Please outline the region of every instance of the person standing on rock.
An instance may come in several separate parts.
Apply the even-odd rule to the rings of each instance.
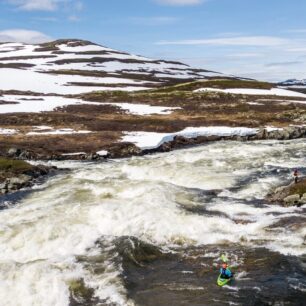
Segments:
[[[295,169],[293,173],[294,181],[295,184],[297,184],[299,180],[299,173],[298,169]]]

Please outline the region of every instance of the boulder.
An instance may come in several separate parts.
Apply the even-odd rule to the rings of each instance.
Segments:
[[[300,200],[300,204],[304,205],[305,203],[306,205],[306,193],[304,193]]]
[[[10,148],[9,150],[8,148],[7,155],[11,157],[16,157],[20,155],[21,154],[21,150],[17,148]]]
[[[142,154],[142,150],[138,147],[135,145],[131,143],[124,142],[122,143],[117,143],[111,146],[107,149],[109,153],[109,157],[112,158],[123,158],[127,157],[140,155]]]
[[[7,180],[8,186],[7,184],[7,189],[10,190],[17,190],[22,188],[27,187],[31,185],[32,177],[24,174],[22,174],[16,177],[12,177],[8,179]]]
[[[19,159],[28,160],[33,160],[37,159],[37,154],[33,153],[35,152],[24,150],[20,150],[20,154],[18,156]]]
[[[298,205],[300,204],[300,196],[299,194],[296,194],[288,196],[282,201],[284,201],[284,205],[288,207]]]

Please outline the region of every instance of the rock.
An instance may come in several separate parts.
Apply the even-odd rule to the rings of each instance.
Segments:
[[[17,148],[9,148],[7,152],[8,156],[13,157],[17,157],[21,154],[21,150]]]
[[[300,196],[299,194],[295,194],[293,195],[288,196],[283,200],[285,205],[286,207],[287,205],[287,207],[296,205],[300,204]]]
[[[35,153],[28,151],[25,150],[21,152],[19,156],[20,159],[29,160],[37,159],[36,158],[36,157]]]
[[[104,158],[103,157],[95,153],[90,153],[92,154],[87,154],[85,157],[86,160],[98,160],[102,158],[100,157]]]
[[[142,150],[138,147],[135,145],[131,143],[117,143],[108,148],[109,156],[111,158],[121,158],[133,156],[137,156],[142,154]]]
[[[50,171],[54,171],[55,167],[50,167],[42,165],[35,166],[31,165],[24,161],[19,160],[9,159],[2,158],[2,167],[0,170],[0,176],[1,180],[0,189],[0,194],[5,194],[19,190],[23,188],[30,187],[37,181],[37,179],[50,173]]]
[[[285,191],[287,191],[285,190],[289,187],[287,186],[283,186],[276,188],[274,192],[276,194],[283,193]]]
[[[287,207],[295,205],[300,206],[304,204],[306,204],[306,178],[301,178],[297,184],[293,182],[286,186],[282,186],[277,188],[266,196],[266,200],[272,204],[276,204],[281,205]]]
[[[7,188],[9,191],[12,190],[17,190],[22,188],[31,186],[31,182],[32,178],[33,177],[23,174],[17,177],[13,177],[8,179],[7,180],[8,183]]]
[[[305,203],[306,205],[306,193],[304,193],[300,200],[300,204],[304,205]]]

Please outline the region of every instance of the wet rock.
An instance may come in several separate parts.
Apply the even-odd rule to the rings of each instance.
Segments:
[[[8,156],[13,157],[17,157],[21,154],[21,150],[17,148],[9,148],[7,152]]]
[[[87,305],[94,305],[94,289],[91,288],[86,285],[83,279],[74,279],[76,280],[71,280],[69,281],[70,301],[70,305],[73,306],[78,306],[86,304]]]
[[[9,193],[14,192],[23,188],[31,187],[35,183],[42,177],[47,175],[55,171],[57,167],[50,167],[42,165],[34,166],[24,161],[4,158],[0,158],[0,195]]]
[[[118,252],[123,260],[123,265],[127,267],[128,266],[143,266],[151,262],[156,260],[168,256],[164,253],[156,246],[140,240],[138,238],[130,236],[123,236],[118,238],[115,244]]]
[[[23,150],[18,157],[21,159],[26,160],[33,160],[37,159],[37,155],[33,152],[25,150]]]
[[[32,177],[24,174],[19,175],[21,176],[10,178],[9,181],[10,179],[10,184],[17,186],[20,186],[25,185],[29,182],[31,181]]]
[[[306,194],[305,192],[301,198],[300,197],[300,202],[302,205],[306,204]]]
[[[138,147],[135,145],[131,143],[117,143],[106,149],[109,151],[109,157],[112,158],[121,158],[133,156],[137,156],[142,154],[142,150]]]
[[[288,196],[282,201],[284,201],[284,205],[288,207],[291,206],[298,205],[300,202],[300,195],[296,194]]]

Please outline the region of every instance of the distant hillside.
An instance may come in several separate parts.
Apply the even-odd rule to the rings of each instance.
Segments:
[[[35,93],[54,94],[77,94],[99,90],[118,90],[131,91],[147,89],[201,79],[220,77],[226,77],[222,74],[200,69],[194,69],[183,63],[161,60],[155,60],[115,50],[82,40],[58,40],[53,42],[37,45],[33,45],[18,43],[0,43],[0,90],[30,91]]]
[[[280,82],[279,85],[288,86],[305,86],[306,88],[306,79],[299,80],[297,79],[290,79],[283,82]]]
[[[299,80],[297,79],[290,79],[283,82],[278,83],[278,85],[287,89],[290,89],[298,92],[305,93],[306,93],[306,79]]]
[[[167,151],[177,147],[219,140],[292,139],[306,136],[304,126],[306,115],[306,94],[297,91],[296,87],[234,77],[215,72],[192,68],[182,63],[162,60],[155,60],[114,50],[85,41],[77,40],[59,40],[51,43],[36,45],[16,43],[4,43],[0,45],[0,155],[12,158],[45,160],[82,159],[93,160],[145,154],[150,150]]]

